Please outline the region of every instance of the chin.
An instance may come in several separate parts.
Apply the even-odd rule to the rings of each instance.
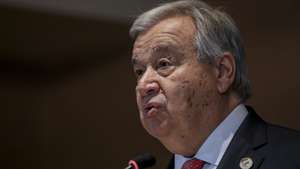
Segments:
[[[142,121],[143,126],[150,135],[158,139],[160,139],[168,136],[168,134],[170,130],[170,129],[165,123],[167,122],[161,122],[160,120],[154,119],[148,119],[144,121]]]

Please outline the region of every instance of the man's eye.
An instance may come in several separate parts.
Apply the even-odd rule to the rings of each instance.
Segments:
[[[167,59],[165,58],[161,59],[160,59],[158,63],[158,68],[164,68],[170,66],[171,66],[171,62]]]
[[[140,69],[135,69],[135,71],[134,71],[137,77],[141,76],[144,72],[144,70]]]

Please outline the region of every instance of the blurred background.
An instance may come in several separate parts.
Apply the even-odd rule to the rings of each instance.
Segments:
[[[167,1],[159,0],[130,0],[124,1],[106,0],[0,0],[0,113],[0,153],[0,168],[15,169],[92,169],[100,168],[117,169],[125,167],[128,159],[140,153],[151,152],[158,158],[158,165],[153,168],[163,169],[167,164],[170,155],[161,144],[146,133],[140,124],[135,101],[135,81],[130,62],[132,43],[128,36],[128,31],[131,23],[138,14],[159,4]],[[262,1],[256,0],[205,0],[213,6],[220,6],[234,18],[241,30],[245,42],[250,79],[252,83],[253,96],[248,103],[253,106],[260,115],[270,122],[296,129],[300,129],[299,99],[300,91],[299,65],[300,25],[299,1],[295,0],[276,1],[266,0]]]

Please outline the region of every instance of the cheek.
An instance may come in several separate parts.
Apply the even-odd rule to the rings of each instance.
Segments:
[[[205,110],[208,106],[209,101],[211,97],[211,95],[213,95],[212,85],[210,85],[209,80],[207,75],[203,73],[203,74],[199,75],[195,78],[189,78],[187,77],[183,79],[174,79],[173,78],[174,84],[176,80],[176,85],[174,85],[173,99],[175,100],[169,102],[174,102],[173,106],[175,106],[175,110],[180,110],[184,112],[187,111],[197,111],[195,110],[201,111]]]
[[[168,108],[170,114],[180,114],[185,113],[187,108],[192,106],[196,104],[193,103],[193,97],[194,99],[196,93],[196,89],[195,88],[191,86],[191,81],[188,79],[179,79],[181,80],[176,79],[172,79],[172,85],[169,86],[167,91],[166,92],[168,103],[168,105],[167,110]]]
[[[136,100],[137,106],[139,111],[141,111],[141,107],[142,108],[140,95],[139,95],[137,91],[136,96]]]
[[[191,107],[195,104],[193,102],[193,98],[194,98],[196,93],[196,89],[192,86],[191,85],[191,81],[189,80],[184,80],[184,81],[180,83],[179,88],[178,86],[176,90],[180,99],[181,97],[187,105],[187,106]]]

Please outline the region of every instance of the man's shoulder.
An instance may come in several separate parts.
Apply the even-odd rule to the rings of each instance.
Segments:
[[[272,124],[268,124],[267,127],[267,138],[269,146],[272,147],[273,151],[277,151],[283,153],[291,154],[291,152],[294,152],[298,154],[300,151],[300,132],[296,130],[290,128],[284,127],[277,125]]]
[[[259,150],[264,157],[265,158],[265,162],[263,163],[261,168],[299,168],[300,166],[299,154],[300,150],[300,132],[296,130],[280,126],[279,125],[267,124],[267,144],[264,146]]]
[[[252,119],[248,122],[253,124],[252,125],[248,125],[248,128],[246,128],[245,132],[251,128],[256,128],[252,131],[254,132],[258,132],[258,130],[265,130],[267,131],[263,134],[266,134],[268,142],[270,143],[274,143],[281,142],[279,143],[290,142],[295,142],[299,144],[300,146],[300,131],[293,129],[274,124],[267,122],[260,117],[254,110],[254,109],[249,106],[247,106],[247,110],[249,111],[249,119]],[[257,125],[260,125],[260,127],[257,127]]]
[[[248,109],[251,117],[254,118],[248,122],[253,124],[248,126],[244,131],[244,132],[251,131],[257,133],[261,133],[261,135],[253,134],[250,136],[256,137],[257,135],[257,139],[261,139],[261,137],[265,137],[265,142],[267,147],[271,147],[272,148],[268,150],[271,152],[278,150],[279,151],[284,152],[290,149],[292,149],[288,151],[299,151],[300,153],[300,131],[293,129],[274,124],[265,121],[258,116],[253,109]],[[250,127],[256,129],[251,130]],[[258,124],[261,127],[257,127]]]
[[[253,160],[255,168],[265,169],[294,168],[300,168],[299,151],[300,153],[300,132],[293,129],[291,129],[277,125],[271,124],[263,120],[251,107],[246,107],[249,113],[230,144],[221,161],[219,168],[234,168],[239,165],[240,161],[243,157],[249,157]]]
[[[262,124],[261,130],[266,130],[260,133],[265,133],[265,143],[259,147],[255,151],[254,149],[255,154],[264,158],[264,162],[262,164],[261,168],[296,168],[300,167],[299,153],[300,151],[300,131],[293,129],[274,124],[266,122],[263,120],[259,120],[258,124]],[[256,132],[260,132],[257,129]]]
[[[269,139],[272,139],[272,141],[279,142],[283,142],[287,140],[300,143],[300,131],[293,129],[277,125],[272,124],[268,124],[267,131],[267,133],[269,137]]]

